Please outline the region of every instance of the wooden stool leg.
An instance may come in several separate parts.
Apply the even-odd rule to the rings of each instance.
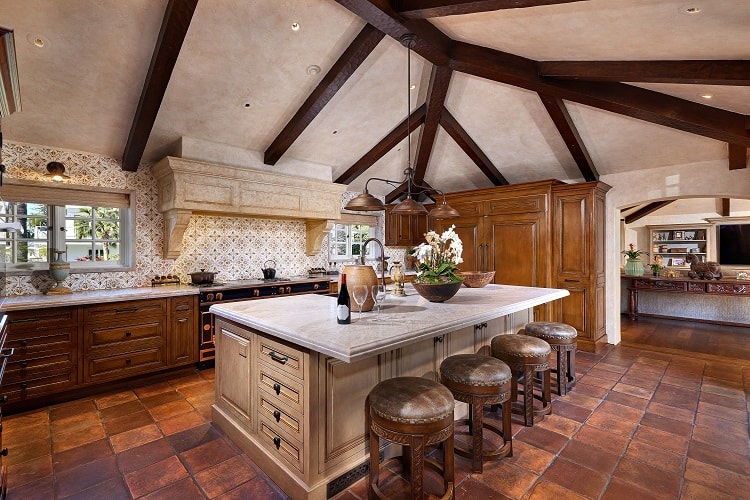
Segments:
[[[569,373],[568,382],[570,383],[571,387],[575,386],[576,380],[576,375],[575,356],[576,358],[575,348],[570,349],[566,352],[568,360],[568,375]]]
[[[454,436],[452,433],[444,442],[444,462],[443,475],[445,491],[444,498],[448,498],[453,499],[455,495],[454,488],[455,481],[454,476]]]
[[[567,359],[568,361],[567,351],[561,346],[556,350],[557,364],[557,375],[558,395],[562,396],[567,394],[568,376],[568,366]]]
[[[510,442],[510,450],[507,456],[512,457],[513,456],[512,447],[512,435],[511,412],[511,403],[509,400],[502,403],[502,420],[503,442]]]
[[[471,411],[472,419],[470,425],[470,430],[472,437],[472,471],[482,473],[483,469],[483,406],[480,401],[475,401],[476,398],[472,398]]]
[[[379,471],[379,436],[374,432],[369,424],[369,419],[368,419],[370,454],[370,463],[369,478],[370,486],[368,490],[368,498],[371,500],[379,498],[375,494],[375,489],[378,485]]]
[[[410,466],[411,497],[414,499],[423,499],[424,479],[424,473],[423,466],[425,446],[423,436],[412,436],[411,438],[412,446],[410,446],[411,455]]]
[[[526,366],[523,371],[524,375],[523,386],[523,391],[524,425],[528,427],[533,426],[534,414],[534,407],[533,403],[534,397],[534,374],[531,366]]]
[[[544,370],[542,377],[542,407],[546,414],[551,413],[551,391],[550,374],[550,370]]]

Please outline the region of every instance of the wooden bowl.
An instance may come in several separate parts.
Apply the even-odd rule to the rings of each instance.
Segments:
[[[495,275],[495,271],[479,272],[481,271],[465,271],[457,273],[464,278],[463,282],[465,286],[473,288],[479,288],[483,287],[492,282]]]

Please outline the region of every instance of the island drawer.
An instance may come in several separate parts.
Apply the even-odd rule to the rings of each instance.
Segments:
[[[283,372],[304,381],[304,353],[296,347],[259,335],[258,336],[258,352],[259,360]]]
[[[263,392],[259,392],[258,405],[259,419],[265,419],[270,422],[273,427],[288,434],[299,442],[303,442],[304,434],[301,415],[284,406],[279,404]]]
[[[259,363],[257,367],[258,369],[258,384],[261,390],[261,394],[266,396],[275,405],[282,408],[288,408],[303,415],[303,386],[289,377],[269,367],[263,363]]]
[[[304,457],[303,448],[301,444],[279,432],[274,426],[264,419],[262,417],[259,422],[259,440],[263,446],[276,456],[281,458],[302,474],[304,465]]]
[[[118,321],[123,318],[131,320],[145,316],[156,315],[166,315],[167,311],[167,306],[166,299],[153,299],[149,300],[141,300],[112,303],[84,307],[84,320],[86,323],[93,322],[107,322]]]
[[[150,370],[157,367],[165,365],[165,361],[164,350],[160,347],[155,347],[138,351],[103,357],[90,358],[85,367],[84,381],[87,382],[112,378],[120,378],[141,372]]]

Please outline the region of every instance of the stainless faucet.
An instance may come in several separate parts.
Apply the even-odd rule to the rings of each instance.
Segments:
[[[359,258],[362,265],[366,264],[365,263],[365,256],[367,244],[372,241],[374,241],[380,246],[381,254],[380,258],[381,262],[381,273],[382,283],[384,287],[386,286],[385,277],[386,272],[385,263],[384,247],[381,241],[376,238],[372,237],[365,240],[362,246],[361,250],[361,254]]]

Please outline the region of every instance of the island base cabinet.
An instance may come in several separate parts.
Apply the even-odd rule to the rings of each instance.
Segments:
[[[248,431],[253,431],[253,422],[251,406],[252,395],[251,390],[251,340],[239,335],[245,331],[217,319],[216,326],[216,346],[217,356],[221,356],[223,363],[215,368],[215,398],[217,403]]]

